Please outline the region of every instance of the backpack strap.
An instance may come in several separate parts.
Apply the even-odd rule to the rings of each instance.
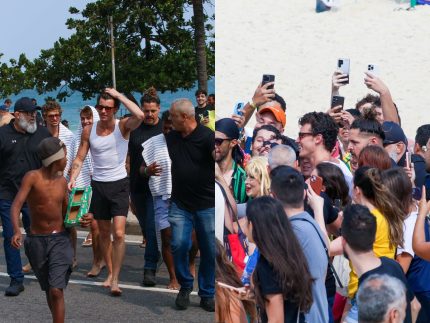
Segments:
[[[290,221],[303,221],[308,223],[312,225],[317,233],[318,236],[321,242],[326,253],[327,258],[328,260],[328,264],[333,273],[338,284],[340,288],[343,288],[343,284],[341,282],[335,269],[330,260],[329,251],[327,246],[320,234],[315,224],[308,220],[303,218],[292,218],[294,219],[290,219]]]

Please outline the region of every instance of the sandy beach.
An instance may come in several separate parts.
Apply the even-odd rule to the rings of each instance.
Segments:
[[[285,134],[295,138],[298,131],[297,120],[305,113],[311,111],[326,111],[330,105],[331,77],[339,58],[351,58],[350,84],[340,89],[340,95],[345,96],[345,108],[352,108],[358,100],[371,91],[363,84],[364,72],[368,64],[378,64],[381,79],[387,84],[399,109],[403,127],[408,137],[414,137],[416,129],[419,125],[430,122],[429,110],[430,96],[430,6],[418,6],[412,11],[394,9],[407,7],[392,0],[340,0],[340,6],[333,11],[315,14],[315,1],[294,1],[216,0],[216,73],[217,117],[231,116],[235,102],[247,102],[252,96],[263,74],[275,74],[275,89],[287,102],[287,124]],[[250,124],[255,122],[254,117]]]

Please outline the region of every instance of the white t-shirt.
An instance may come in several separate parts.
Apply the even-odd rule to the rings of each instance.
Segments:
[[[337,163],[329,161],[329,163],[333,163],[332,164],[337,166],[342,172],[349,189],[349,195],[352,199],[353,193],[353,176],[351,172],[345,164],[345,163],[340,160],[339,159]]]
[[[219,184],[215,183],[215,236],[219,241],[223,242],[224,231],[225,211],[225,200],[222,192],[219,186]]]
[[[404,221],[404,249],[399,246],[397,248],[397,255],[399,255],[402,253],[409,253],[413,258],[415,254],[412,247],[412,243],[413,235],[415,224],[417,220],[418,211],[414,211],[409,214],[409,215]]]

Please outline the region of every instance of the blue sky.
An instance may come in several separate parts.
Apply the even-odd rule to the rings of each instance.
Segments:
[[[75,0],[71,1],[57,0],[42,0],[38,1],[30,0],[8,0],[0,2],[1,21],[0,42],[0,53],[4,54],[0,61],[5,62],[12,58],[18,58],[21,53],[25,53],[28,59],[33,59],[38,57],[41,49],[46,49],[51,48],[55,41],[60,37],[66,38],[72,34],[72,31],[67,29],[65,24],[66,20],[72,16],[68,11],[69,6],[73,6],[80,10],[84,8],[87,3],[95,1],[83,0]],[[214,8],[209,8],[211,14],[214,12]]]

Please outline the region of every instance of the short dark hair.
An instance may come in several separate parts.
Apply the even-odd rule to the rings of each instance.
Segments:
[[[286,111],[286,103],[284,99],[279,95],[275,93],[275,98],[274,96],[273,101],[275,101],[279,103],[284,112]]]
[[[145,91],[143,96],[141,98],[140,103],[142,107],[144,103],[155,103],[158,105],[160,105],[160,99],[155,88],[156,87],[150,87],[149,89]]]
[[[12,103],[11,99],[7,98],[4,102],[6,104],[10,104],[8,103],[12,104]]]
[[[367,252],[372,250],[375,239],[376,231],[376,218],[371,213],[367,207],[358,204],[354,204],[346,207],[343,212],[343,219],[341,227],[342,235],[345,240],[354,251],[363,252]]]
[[[94,117],[93,116],[93,112],[90,106],[86,105],[80,112],[80,116]]]
[[[368,93],[367,95],[357,102],[355,108],[358,110],[363,105],[367,103],[370,103],[375,105],[379,107],[381,107],[381,103],[380,98],[379,96]]]
[[[169,115],[170,117],[169,110],[167,110],[162,113],[162,117],[161,118],[162,122],[169,121]]]
[[[209,94],[208,97],[211,97],[215,99],[215,94],[211,93],[213,94]]]
[[[324,146],[330,153],[336,145],[337,136],[338,132],[338,126],[334,121],[329,115],[322,112],[309,112],[299,119],[299,124],[302,126],[306,124],[310,124],[312,129],[311,130],[314,136],[321,134],[324,142]]]
[[[265,130],[270,131],[274,133],[275,133],[277,139],[281,135],[278,129],[272,125],[264,125],[258,128],[255,128],[253,132],[252,142],[253,144],[257,135],[260,130]]]
[[[376,114],[373,110],[368,110],[360,117],[354,120],[352,124],[351,125],[350,129],[357,129],[361,132],[362,132],[375,135],[379,137],[380,139],[384,140],[385,138],[385,134],[383,130],[382,126],[376,119]]]
[[[430,124],[424,124],[426,125],[422,125],[417,129],[415,138],[415,142],[419,144],[420,147],[425,146],[430,138]]]
[[[111,96],[111,95],[104,91],[103,91],[98,95],[97,100],[97,104],[101,103],[100,102],[100,99],[109,100],[114,100],[114,108],[119,108],[120,104],[120,103],[119,99],[117,99]]]
[[[273,169],[270,174],[271,180],[271,191],[275,196],[283,205],[287,207],[298,208],[303,207],[304,203],[304,194],[305,184],[304,180],[303,175],[293,168],[285,165],[281,165]]]
[[[196,97],[200,95],[201,94],[205,94],[203,95],[207,96],[207,91],[203,89],[198,89],[195,93],[195,95]]]

